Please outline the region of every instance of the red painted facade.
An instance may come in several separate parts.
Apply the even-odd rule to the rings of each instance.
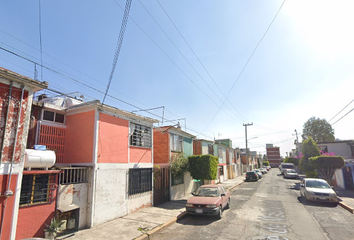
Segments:
[[[158,129],[154,129],[153,138],[154,146],[153,150],[154,156],[154,163],[157,164],[162,163],[169,164],[170,160],[170,144],[169,142],[170,140],[168,131],[162,132],[162,130]]]

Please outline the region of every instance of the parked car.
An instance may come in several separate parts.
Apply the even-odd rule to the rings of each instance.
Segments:
[[[262,174],[266,174],[267,172],[268,171],[264,168],[260,168],[259,170],[260,170]]]
[[[254,171],[249,171],[247,172],[246,173],[246,179],[244,180],[249,181],[253,181],[251,180],[258,181],[259,179],[259,175]]]
[[[255,169],[254,171],[258,174],[259,178],[262,178],[263,176],[263,175],[259,169]]]
[[[305,178],[301,181],[300,186],[300,193],[301,197],[305,197],[306,200],[312,201],[327,202],[332,203],[336,205],[338,204],[338,199],[337,195],[330,185],[324,180],[323,179],[309,178]]]
[[[280,168],[281,174],[284,174],[284,171],[287,169],[295,169],[295,165],[292,163],[281,163]]]
[[[186,202],[186,210],[188,214],[201,215],[212,215],[221,218],[223,210],[230,208],[230,192],[225,190],[224,186],[218,185],[201,185],[196,192],[192,193],[194,195]]]
[[[299,177],[298,172],[297,174],[296,170],[292,169],[288,169],[284,171],[284,178],[293,178],[298,179]]]
[[[266,169],[269,171],[271,168],[271,166],[266,166]]]

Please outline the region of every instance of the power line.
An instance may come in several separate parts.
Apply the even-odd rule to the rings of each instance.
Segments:
[[[244,71],[248,65],[248,64],[252,58],[254,54],[258,48],[258,47],[268,32],[273,23],[285,2],[286,0],[283,1],[283,2],[276,13],[268,27],[262,37],[257,44],[252,52],[250,56],[243,67],[241,71],[237,77],[234,83],[227,94],[225,99],[220,107],[221,108],[224,104],[231,92],[235,86],[236,84],[239,80]],[[212,119],[213,120],[220,110],[221,109],[219,109]],[[209,125],[211,123],[210,121]]]
[[[354,99],[352,100],[341,110],[333,117],[327,122],[330,122],[331,121],[337,116],[346,108],[354,101]]]
[[[336,124],[338,122],[350,113],[354,110],[354,108],[352,109],[343,116],[333,123],[332,125]]]
[[[104,103],[106,97],[113,77],[116,66],[118,59],[124,36],[125,31],[128,19],[130,8],[132,0],[127,0],[126,2],[124,14],[122,22],[118,40],[116,50],[114,56],[111,73],[110,74],[108,86],[107,86],[102,103]]]

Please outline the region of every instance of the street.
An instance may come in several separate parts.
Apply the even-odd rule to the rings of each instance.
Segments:
[[[354,216],[350,213],[339,206],[335,206],[322,203],[305,202],[300,196],[299,189],[299,180],[289,179],[283,179],[278,169],[271,169],[262,179],[257,182],[245,182],[236,188],[232,194],[231,209],[225,211],[221,220],[212,217],[202,216],[187,216],[171,226],[152,236],[152,240],[165,239],[245,239],[249,240],[274,239],[320,239],[341,239],[345,240],[349,239],[353,239],[354,233],[353,225],[354,221]]]

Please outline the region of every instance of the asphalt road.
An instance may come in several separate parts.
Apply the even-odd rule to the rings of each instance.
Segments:
[[[273,169],[257,182],[245,182],[234,190],[232,194],[231,209],[225,211],[221,220],[212,217],[202,216],[188,216],[157,234],[149,238],[154,240],[165,239],[191,239],[195,240],[202,239],[225,239],[268,240],[279,239],[324,240],[329,239],[338,240],[342,240],[354,239],[354,216],[350,213],[339,206],[335,207],[327,204],[308,203],[304,203],[300,197],[299,190],[299,180],[295,180],[283,179],[278,169]]]

